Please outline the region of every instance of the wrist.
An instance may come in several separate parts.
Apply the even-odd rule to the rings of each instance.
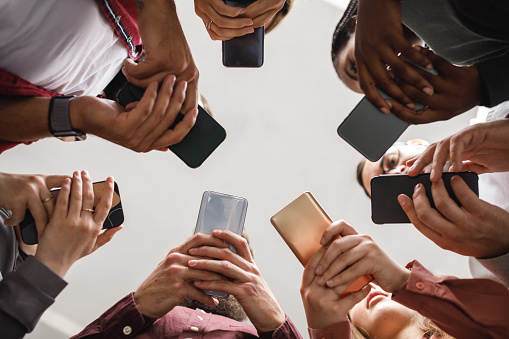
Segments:
[[[410,276],[411,272],[411,267],[405,268],[398,266],[399,270],[399,274],[395,275],[396,279],[395,279],[390,292],[394,294],[396,294],[405,284],[408,280]]]
[[[267,317],[263,323],[259,323],[257,324],[253,323],[253,325],[259,333],[275,331],[278,328],[284,323],[286,319],[286,315],[283,311],[283,310],[279,308],[279,310],[274,310],[274,312],[272,312],[272,316],[267,316]]]
[[[40,251],[37,251],[35,255],[36,258],[42,263],[63,279],[68,271],[70,267],[70,265],[65,264],[63,261],[59,260],[55,260],[47,256],[43,253],[40,253]]]

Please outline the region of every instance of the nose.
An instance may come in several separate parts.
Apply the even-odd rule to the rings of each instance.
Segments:
[[[401,164],[399,165],[389,172],[389,173],[396,174],[406,174],[408,171],[408,166],[407,168],[406,164]]]

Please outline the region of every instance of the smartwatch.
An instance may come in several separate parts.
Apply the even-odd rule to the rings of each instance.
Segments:
[[[48,127],[51,134],[56,137],[64,141],[81,141],[86,139],[86,134],[81,131],[82,130],[73,129],[70,119],[70,111],[69,109],[71,101],[77,97],[75,96],[55,96],[51,98],[48,115]]]

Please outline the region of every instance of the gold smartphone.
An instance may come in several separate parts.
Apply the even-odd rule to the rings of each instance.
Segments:
[[[285,207],[271,218],[271,222],[280,235],[285,241],[304,267],[314,254],[322,247],[320,241],[324,231],[333,222],[310,192],[305,192],[292,202]],[[370,275],[365,275],[360,277],[345,290],[341,297],[358,291],[374,279]]]

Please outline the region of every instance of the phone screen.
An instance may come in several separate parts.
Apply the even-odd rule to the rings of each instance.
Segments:
[[[430,174],[424,173],[414,177],[411,177],[405,174],[398,174],[382,175],[375,177],[371,180],[371,199],[372,221],[377,224],[394,223],[410,223],[410,221],[398,202],[397,197],[402,194],[412,197],[415,186],[419,183],[423,184],[431,206],[435,207],[431,191],[431,187]],[[460,172],[456,173],[450,172],[445,172],[442,177],[446,189],[452,199],[459,205],[461,205],[454,193],[450,184],[450,181],[453,176],[458,175],[465,181],[472,191],[478,195],[478,175],[473,172]]]
[[[332,222],[332,221],[310,192],[305,192],[275,215],[271,218],[271,222],[281,236],[304,267],[314,254],[322,247],[320,241],[324,231]],[[370,275],[366,275],[359,278],[346,289],[342,296],[358,291],[374,279]]]

